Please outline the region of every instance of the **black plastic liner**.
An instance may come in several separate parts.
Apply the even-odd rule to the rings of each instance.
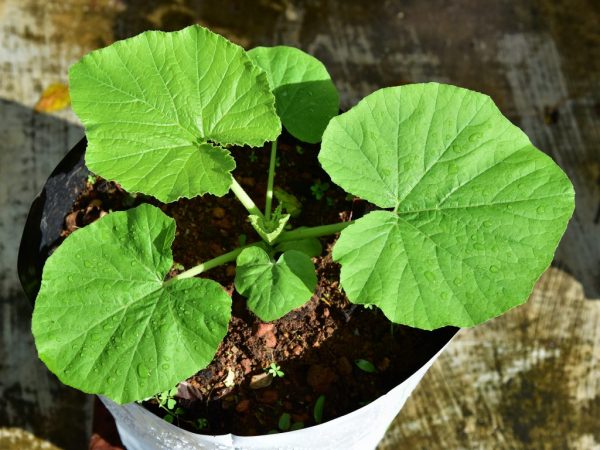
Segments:
[[[40,287],[43,267],[48,257],[61,240],[61,235],[65,217],[71,210],[75,201],[85,186],[85,181],[90,173],[85,164],[84,159],[87,141],[84,137],[69,152],[61,161],[46,181],[40,194],[36,197],[31,206],[20,242],[17,267],[19,279],[27,297],[33,306]]]

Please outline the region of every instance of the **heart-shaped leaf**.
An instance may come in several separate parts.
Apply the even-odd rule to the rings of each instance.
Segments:
[[[305,304],[311,297],[316,286],[317,280],[314,266],[310,258],[302,252],[291,250],[284,252],[276,262],[260,247],[251,247],[243,250],[238,256],[235,285],[238,292],[248,298],[248,307],[262,320],[266,322],[278,319],[292,310]]]
[[[524,133],[506,119],[487,96],[456,87],[431,83],[383,89],[370,95],[345,114],[333,119],[325,132],[319,159],[332,180],[348,191],[383,207],[393,207],[395,212],[381,211],[372,212],[344,230],[334,248],[333,258],[341,263],[341,283],[351,302],[376,305],[394,322],[431,330],[446,325],[471,326],[496,316],[526,300],[535,282],[548,266],[574,208],[573,188],[567,177],[551,159],[533,147]]]
[[[129,192],[142,192],[168,203],[182,197],[188,198],[207,193],[224,196],[231,184],[231,171],[236,166],[228,150],[221,147],[228,144],[260,146],[265,142],[276,139],[282,128],[275,111],[274,100],[264,73],[253,65],[242,48],[199,26],[192,26],[179,31],[169,33],[150,31],[90,53],[70,68],[69,77],[73,109],[85,125],[88,144],[86,163],[90,170],[106,178],[117,181]]]
[[[143,399],[158,392],[165,391],[209,364],[227,330],[231,312],[231,299],[219,284],[211,280],[192,278],[163,281],[172,264],[171,245],[175,235],[175,222],[157,208],[149,205],[142,205],[126,212],[113,213],[71,234],[49,258],[44,268],[41,288],[35,304],[32,327],[39,355],[48,367],[62,382],[85,392],[105,395],[120,403]]]
[[[258,47],[247,52],[250,58],[267,73],[270,85],[276,98],[277,111],[283,124],[290,134],[302,141],[310,143],[320,142],[325,128],[330,119],[338,114],[339,108],[339,95],[324,65],[316,58],[294,47],[282,46],[274,47]]]

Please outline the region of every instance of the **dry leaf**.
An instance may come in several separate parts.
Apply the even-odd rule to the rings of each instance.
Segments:
[[[70,105],[70,98],[67,84],[55,83],[47,87],[43,92],[34,109],[38,112],[52,112],[64,109]]]

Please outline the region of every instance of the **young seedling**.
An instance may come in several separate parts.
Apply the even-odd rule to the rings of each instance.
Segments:
[[[317,180],[312,184],[310,188],[313,195],[316,200],[320,200],[323,198],[330,187],[329,183],[325,182],[320,181],[322,180]]]
[[[317,399],[314,406],[313,411],[313,417],[316,424],[320,424],[322,422],[323,416],[323,412],[326,398],[325,395],[320,395]]]
[[[369,361],[364,359],[356,359],[354,362],[357,367],[361,370],[367,373],[375,373],[378,371],[377,370],[373,364]]]
[[[278,426],[279,430],[283,431],[287,431],[290,430],[291,424],[291,415],[288,413],[282,413],[280,417],[278,422]]]
[[[205,429],[208,427],[209,423],[207,419],[205,418],[200,418],[196,420],[195,424],[196,428],[200,431]]]
[[[319,237],[341,233],[333,249],[333,259],[341,265],[340,284],[351,303],[377,306],[392,322],[430,330],[449,325],[469,328],[524,302],[541,273],[547,268],[574,208],[573,187],[558,165],[532,145],[524,133],[506,119],[486,95],[437,82],[379,89],[339,116],[339,96],[324,66],[312,56],[291,47],[258,48],[249,52],[198,25],[174,33],[150,31],[89,54],[69,70],[72,107],[85,125],[88,142],[86,164],[93,172],[132,193],[142,193],[166,203],[207,194],[235,196],[245,208],[260,238],[166,279],[174,263],[171,249],[176,222],[150,203],[108,215],[70,235],[47,260],[31,324],[40,358],[63,382],[86,392],[104,395],[122,404],[162,392],[209,365],[227,330],[231,315],[231,298],[217,282],[198,275],[225,264],[236,263],[235,289],[247,299],[247,307],[263,321],[276,320],[310,300],[318,283],[312,258],[321,253]],[[322,142],[317,159],[334,184],[379,208],[354,221],[303,227],[292,211],[315,205],[293,205],[283,198],[273,210],[277,142],[282,127],[302,142]],[[264,211],[260,209],[235,178],[231,146],[261,147],[271,142]],[[321,422],[324,396],[315,405],[315,422]],[[324,182],[314,194],[324,196]]]
[[[269,367],[265,369],[266,372],[271,375],[275,378],[280,377],[278,378],[282,378],[286,375],[285,374],[281,369],[279,365],[275,363],[271,363]]]

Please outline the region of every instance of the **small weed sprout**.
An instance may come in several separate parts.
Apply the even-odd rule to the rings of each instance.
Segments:
[[[265,369],[266,372],[271,375],[275,378],[280,377],[278,378],[283,378],[286,374],[282,371],[280,366],[274,362],[272,363],[271,363],[269,367]]]

